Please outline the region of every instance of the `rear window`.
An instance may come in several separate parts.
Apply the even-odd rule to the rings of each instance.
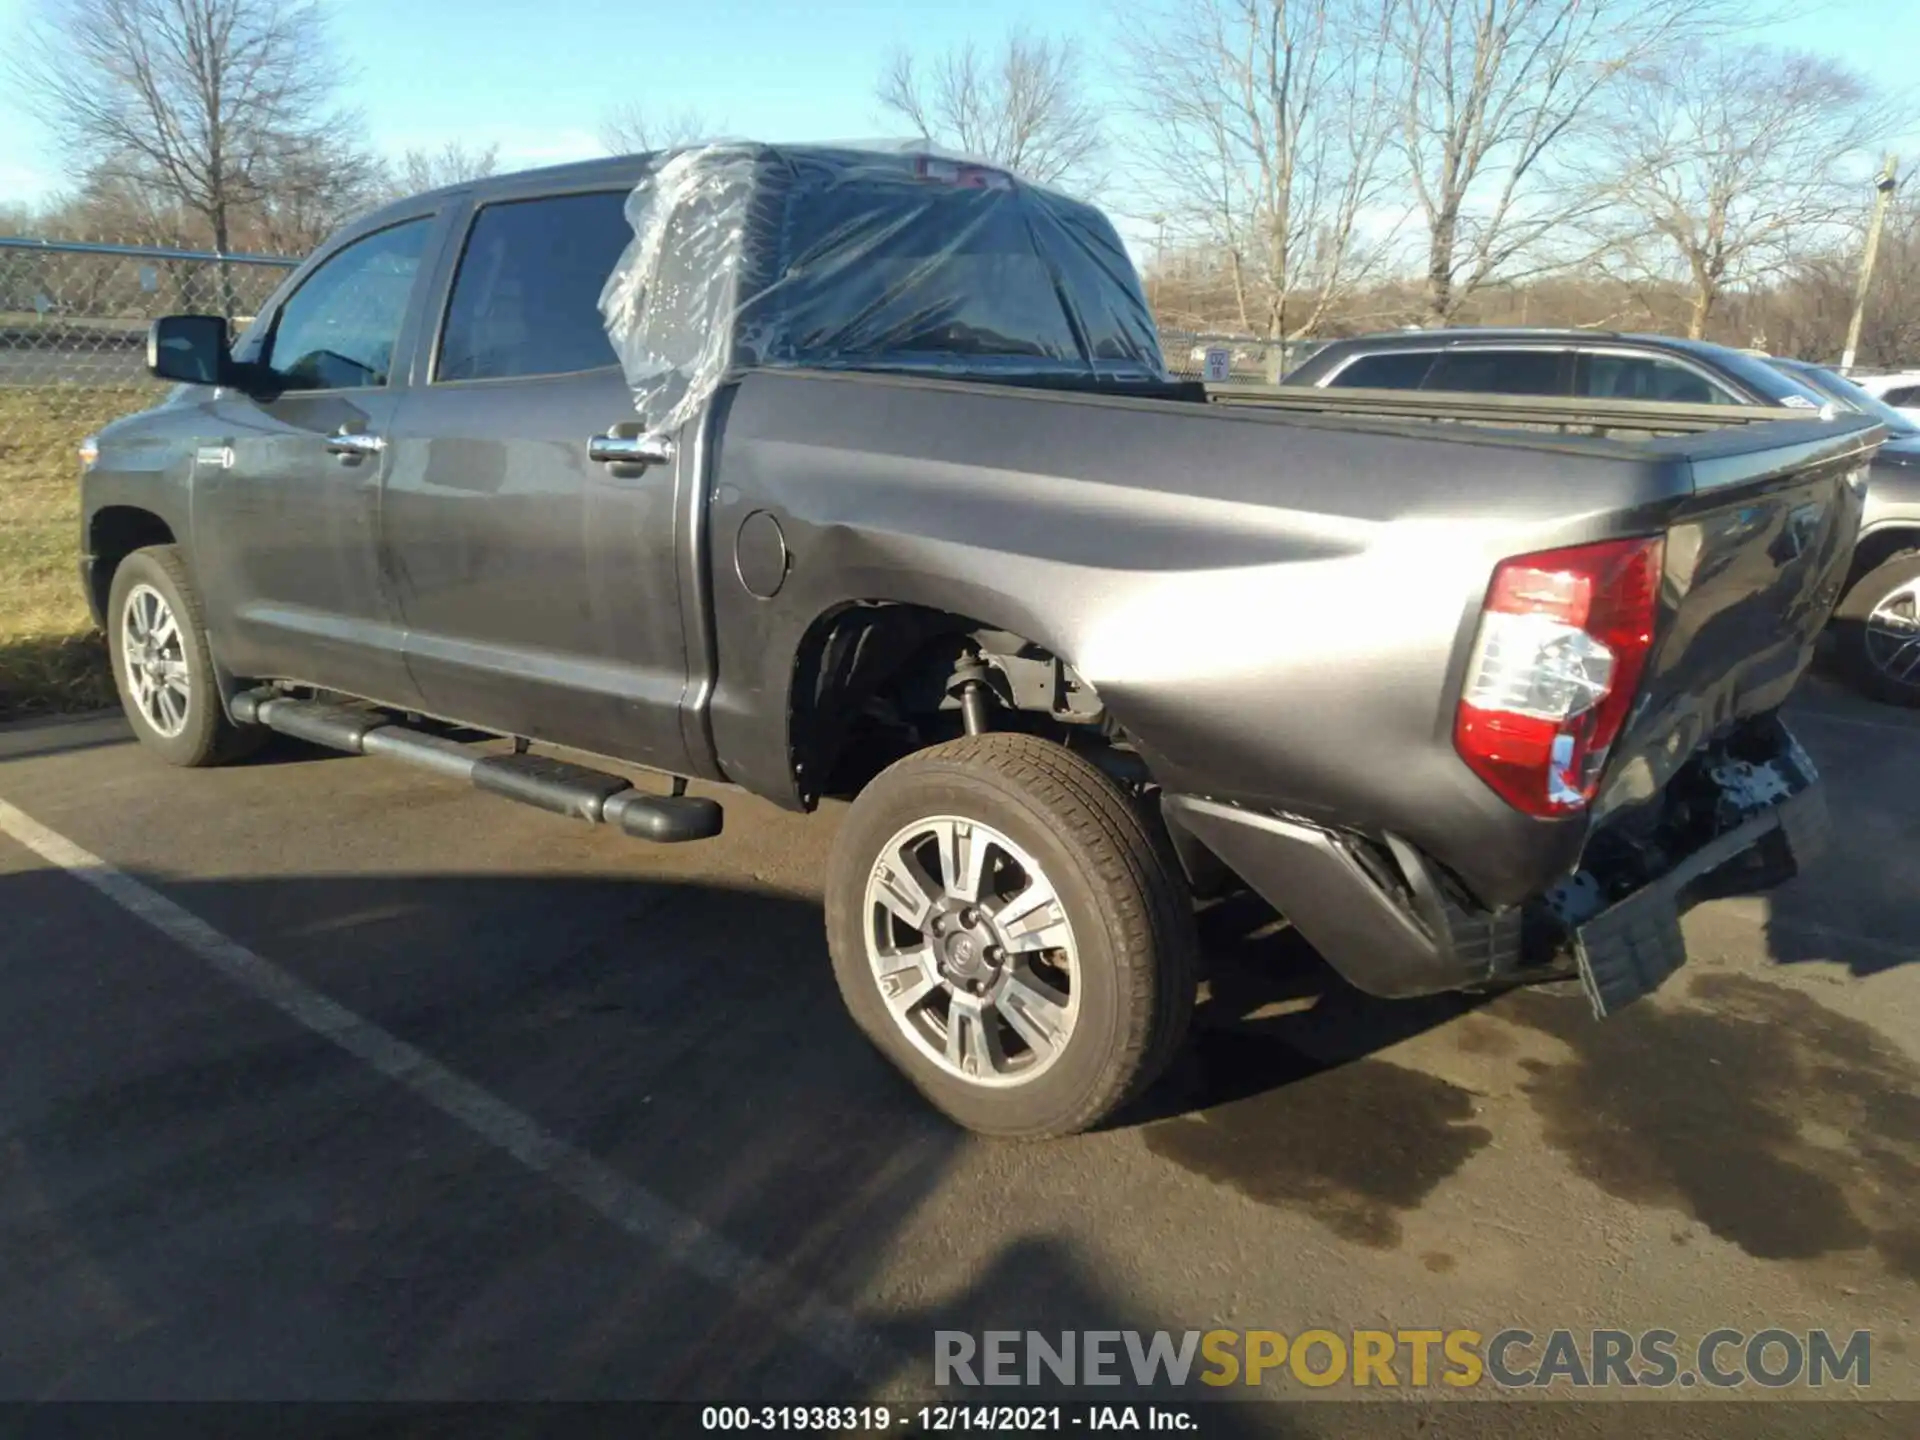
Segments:
[[[1580,357],[1576,393],[1594,398],[1658,401],[1693,404],[1737,404],[1739,400],[1692,368],[1664,357],[1649,355],[1584,354]]]
[[[958,370],[1075,371],[1158,378],[1164,373],[1154,326],[1124,247],[1104,217],[1088,207],[1028,187],[980,188],[864,174],[857,181],[803,170],[790,192],[778,245],[776,276],[760,315],[773,331],[764,358],[800,364],[875,365]]]
[[[1364,356],[1341,369],[1328,383],[1332,388],[1418,389],[1434,358],[1433,351],[1387,352]]]
[[[1427,380],[1425,389],[1528,396],[1563,396],[1569,393],[1564,352],[1533,350],[1474,350],[1453,350],[1443,355]]]

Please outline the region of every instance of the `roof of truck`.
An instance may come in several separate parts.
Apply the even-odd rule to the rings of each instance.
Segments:
[[[384,208],[415,207],[420,201],[476,191],[487,192],[599,186],[631,186],[672,155],[705,149],[762,151],[767,156],[808,157],[866,155],[910,161],[918,158],[956,160],[1011,174],[1004,167],[950,153],[940,146],[887,142],[861,142],[786,144],[744,140],[723,140],[611,156],[489,175],[410,195]],[[1031,181],[1020,181],[1030,188],[1036,188]]]

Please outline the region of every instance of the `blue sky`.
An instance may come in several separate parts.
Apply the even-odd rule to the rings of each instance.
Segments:
[[[695,108],[731,135],[794,140],[900,134],[873,103],[873,79],[898,44],[931,51],[971,38],[990,45],[1015,23],[1082,40],[1097,80],[1116,0],[659,0],[330,0],[337,50],[355,73],[346,97],[363,111],[372,143],[391,154],[456,138],[474,144],[498,143],[508,169],[598,154],[595,129],[610,107],[629,98],[662,115]],[[1832,0],[1793,10],[1791,19],[1749,32],[1753,39],[1823,51],[1854,65],[1920,107],[1920,0]],[[59,160],[42,129],[0,94],[0,202],[39,200],[66,182]],[[0,0],[0,48],[38,1]],[[1909,172],[1920,167],[1919,129],[1904,146]]]

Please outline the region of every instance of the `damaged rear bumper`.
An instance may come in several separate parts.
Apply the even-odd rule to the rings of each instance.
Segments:
[[[1597,1017],[1607,1015],[1656,988],[1686,961],[1686,947],[1680,924],[1681,913],[1704,897],[1699,888],[1719,875],[1739,879],[1742,891],[1767,889],[1787,881],[1825,848],[1831,831],[1825,792],[1809,766],[1806,784],[1746,819],[1681,859],[1672,869],[1572,926],[1571,941],[1581,983]]]
[[[1823,788],[1811,763],[1780,721],[1771,717],[1693,762],[1691,774],[1676,778],[1658,820],[1628,839],[1626,828],[1604,826],[1590,839],[1579,870],[1552,891],[1525,905],[1487,911],[1417,848],[1394,836],[1367,837],[1195,796],[1164,795],[1161,803],[1178,850],[1192,865],[1198,845],[1274,906],[1349,982],[1367,993],[1394,998],[1578,977],[1597,1015],[1609,1014],[1660,985],[1686,958],[1680,916],[1715,889],[1734,884],[1743,892],[1769,888],[1793,876],[1824,846],[1829,828]]]

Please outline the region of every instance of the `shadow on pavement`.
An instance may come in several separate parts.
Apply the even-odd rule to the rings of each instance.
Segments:
[[[519,1163],[55,871],[1,874],[0,1066],[0,1396],[41,1398],[684,1397],[845,1394],[845,1385],[757,1303],[693,1277]],[[328,997],[468,1078],[677,1210],[830,1297],[852,1297],[968,1139],[926,1112],[844,1019],[821,949],[817,908],[789,897],[701,886],[463,874],[148,882]]]
[[[1820,692],[1789,712],[1788,718],[1823,774],[1834,831],[1830,849],[1801,877],[1767,896],[1767,941],[1770,956],[1784,965],[1823,960],[1843,964],[1853,976],[1867,976],[1920,960],[1920,857],[1914,843],[1920,820],[1920,716],[1837,692]]]
[[[62,873],[0,876],[0,1280],[0,1397],[843,1399],[849,1386],[760,1304],[697,1279],[332,1045],[280,1016]],[[744,1251],[780,1266],[890,1339],[915,1387],[930,1377],[934,1329],[1181,1329],[1204,1318],[1147,1315],[1082,1262],[1054,1214],[979,1217],[1001,1240],[967,1281],[902,1279],[899,1251],[941,1257],[922,1212],[993,1192],[992,1171],[1021,1161],[934,1116],[858,1035],[839,1005],[813,900],[707,883],[513,873],[149,879],[149,884],[317,990],[464,1076]],[[1488,1007],[1507,1033],[1549,1036],[1558,1060],[1517,1059],[1548,1137],[1593,1184],[1638,1203],[1675,1207],[1762,1259],[1873,1250],[1890,1274],[1920,1279],[1920,1240],[1903,1200],[1920,1184],[1920,1072],[1868,1031],[1782,987],[1740,976],[1700,975],[1684,1009],[1643,1008],[1606,1025],[1548,995],[1512,995]],[[1379,1054],[1470,1009],[1460,999],[1385,1003],[1354,993],[1257,904],[1241,901],[1208,914],[1209,980],[1192,1047],[1130,1117],[1149,1155],[1262,1202],[1306,1212],[1345,1241],[1382,1249],[1401,1244],[1401,1219],[1495,1138],[1467,1089]],[[1222,1407],[1207,1434],[1345,1434],[1338,1416]]]
[[[1400,1214],[1419,1207],[1431,1192],[1492,1138],[1487,1128],[1470,1122],[1477,1106],[1471,1093],[1447,1080],[1379,1057],[1377,1052],[1451,1021],[1480,1003],[1458,995],[1401,1001],[1381,1001],[1349,986],[1255,896],[1233,895],[1202,915],[1208,974],[1191,1043],[1166,1077],[1121,1123],[1144,1124],[1147,1148],[1164,1160],[1265,1204],[1302,1208],[1345,1240],[1384,1249],[1401,1243]]]
[[[0,914],[22,918],[0,942],[0,1395],[46,1397],[782,1397],[845,1394],[846,1385],[760,1307],[695,1280],[477,1138],[56,871],[0,875]],[[329,998],[478,1084],[676,1209],[851,1309],[927,1199],[986,1146],[932,1114],[844,1018],[812,901],[715,885],[507,875],[360,875],[146,881]],[[1421,1100],[1430,1078],[1359,1057],[1443,1012],[1332,996],[1321,1014],[1260,1015],[1297,999],[1314,963],[1269,940],[1225,947],[1194,1054],[1167,1083],[1168,1115],[1203,1106],[1253,1168],[1247,1180],[1316,1208],[1342,1233],[1377,1244],[1392,1215],[1480,1144],[1483,1132],[1453,1124],[1451,1095]],[[1025,1328],[1158,1328],[1076,1269],[1066,1249],[1027,1234],[1035,1221],[1006,1221],[999,1282],[920,1310],[874,1315],[925,1383],[933,1328],[991,1312]],[[1355,1161],[1350,1127],[1387,1110],[1414,1152]],[[1182,1140],[1175,1121],[1148,1129],[1149,1148],[1194,1169],[1221,1163],[1210,1142]]]
[[[1543,1122],[1547,1143],[1567,1154],[1576,1171],[1611,1195],[1642,1205],[1670,1207],[1758,1260],[1831,1260],[1844,1271],[1851,1252],[1872,1251],[1886,1274],[1920,1283],[1920,1227],[1910,1201],[1920,1189],[1920,1067],[1870,1027],[1820,1004],[1802,991],[1737,972],[1703,971],[1685,984],[1688,1005],[1640,1006],[1596,1024],[1580,1005],[1537,993],[1508,995],[1490,1013],[1563,1042],[1572,1058],[1560,1063],[1522,1058],[1526,1092]],[[1689,1243],[1684,1226],[1672,1236],[1676,1246]],[[1828,1282],[1837,1291],[1845,1280],[1838,1272]]]

